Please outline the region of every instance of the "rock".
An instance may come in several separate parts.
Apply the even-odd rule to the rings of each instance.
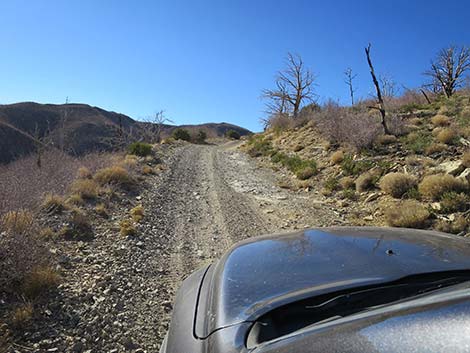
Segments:
[[[448,174],[455,176],[459,175],[461,173],[465,170],[465,168],[461,163],[461,161],[447,161],[449,162],[444,162],[438,165],[437,169],[441,170]]]
[[[431,208],[438,211],[441,210],[442,207],[440,203],[438,202],[433,202],[435,203],[431,203]]]
[[[367,197],[364,201],[366,203],[374,201],[379,198],[380,194],[378,193],[373,193],[368,196]]]
[[[468,168],[464,170],[459,176],[460,177],[470,181],[470,168]]]
[[[372,215],[367,215],[369,216],[365,216],[364,219],[366,221],[373,221],[373,219],[374,219]]]
[[[80,341],[77,342],[73,345],[72,350],[75,353],[79,353],[83,352],[84,346],[84,344]]]
[[[460,140],[459,140],[462,145],[470,147],[470,141],[462,137],[461,136]]]

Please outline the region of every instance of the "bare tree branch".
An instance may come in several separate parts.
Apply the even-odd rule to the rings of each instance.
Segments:
[[[351,99],[351,105],[354,105],[354,92],[356,91],[353,86],[353,81],[356,77],[358,75],[354,74],[351,68],[347,68],[344,73],[346,77],[345,81],[344,82],[348,85]]]

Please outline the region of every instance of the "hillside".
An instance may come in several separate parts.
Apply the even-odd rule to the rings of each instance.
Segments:
[[[0,163],[7,163],[19,157],[33,152],[36,148],[35,141],[50,147],[56,147],[74,155],[83,155],[92,151],[110,151],[126,145],[133,140],[140,139],[143,135],[148,123],[139,122],[125,115],[90,106],[85,104],[68,104],[60,105],[27,102],[0,106]],[[223,136],[226,131],[232,129],[238,131],[242,136],[251,132],[238,126],[225,123],[210,123],[201,125],[185,126],[189,131],[205,130],[208,136],[215,137]],[[168,136],[176,126],[164,125],[162,136]]]
[[[282,178],[279,186],[304,193],[314,203],[322,203],[336,207],[338,215],[346,216],[348,223],[358,225],[385,225],[403,227],[432,229],[464,235],[470,233],[470,101],[468,95],[460,94],[450,99],[437,98],[432,104],[399,104],[390,110],[389,119],[395,119],[397,136],[379,134],[374,123],[378,121],[374,115],[365,115],[360,108],[338,108],[324,107],[320,111],[309,116],[307,120],[292,127],[275,126],[264,133],[253,136],[243,148],[262,165],[272,167]],[[366,119],[367,125],[354,120]],[[333,133],[328,129],[331,125],[336,126]],[[341,129],[346,132],[341,136]]]

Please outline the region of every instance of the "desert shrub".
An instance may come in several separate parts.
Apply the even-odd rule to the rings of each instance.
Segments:
[[[394,114],[390,114],[392,115],[387,115],[386,118],[387,127],[392,136],[400,136],[404,135],[407,131],[406,125],[402,117],[398,115]]]
[[[468,191],[468,183],[464,180],[450,175],[444,174],[437,174],[435,175],[431,175],[424,177],[418,187],[420,193],[425,196],[435,200],[439,200],[445,193],[451,192],[455,192],[459,193]]]
[[[7,232],[14,233],[22,234],[26,233],[31,229],[34,224],[34,220],[33,215],[31,212],[24,210],[20,210],[18,211],[10,211],[5,214],[0,220],[0,228]]]
[[[448,116],[438,114],[431,119],[432,124],[437,127],[442,127],[450,125],[450,118],[446,117]]]
[[[77,178],[80,179],[90,179],[92,178],[92,174],[90,170],[88,168],[84,167],[80,167],[77,172]]]
[[[321,134],[331,142],[336,143],[354,148],[358,150],[371,147],[376,139],[382,132],[382,128],[377,117],[372,115],[365,109],[358,108],[354,109],[342,107],[333,102],[329,102],[317,113],[313,115],[313,119]]]
[[[72,205],[77,205],[75,206],[83,205],[85,202],[81,196],[77,194],[72,194],[66,199],[66,203]]]
[[[128,150],[130,154],[142,157],[144,157],[152,154],[152,145],[147,143],[139,142],[135,142],[130,145],[129,144]]]
[[[276,152],[273,149],[271,142],[267,140],[261,135],[254,135],[248,140],[247,147],[248,145],[247,152],[251,157],[256,157],[272,155]]]
[[[85,214],[78,210],[73,210],[70,215],[67,224],[59,231],[59,235],[65,239],[70,240],[89,240],[93,238],[93,229],[90,223],[88,218]]]
[[[355,182],[353,178],[348,176],[347,176],[340,179],[339,184],[343,190],[356,188],[355,187]]]
[[[144,209],[142,205],[139,205],[131,209],[130,213],[132,218],[134,222],[140,222],[144,217]]]
[[[357,195],[354,189],[344,189],[341,193],[341,197],[344,199],[348,199],[353,201],[357,200]]]
[[[147,175],[156,174],[155,169],[153,167],[146,165],[145,164],[142,168],[142,174]]]
[[[416,178],[410,175],[401,173],[389,173],[382,177],[380,181],[380,186],[381,190],[392,196],[396,198],[400,198],[411,189],[417,187],[417,182]]]
[[[465,152],[462,157],[462,165],[466,168],[470,168],[470,152]]]
[[[240,135],[237,131],[233,130],[228,130],[225,134],[226,137],[229,138],[237,140],[240,139],[241,136]]]
[[[286,130],[292,127],[293,119],[288,116],[288,114],[274,114],[269,117],[266,123],[268,129],[270,129],[278,132]]]
[[[457,234],[462,233],[468,231],[469,226],[469,222],[468,221],[463,215],[458,215],[454,221],[440,220],[436,221],[435,228],[439,231],[448,233]]]
[[[119,166],[113,166],[99,170],[95,173],[94,178],[99,184],[104,185],[109,184],[116,185],[124,187],[133,187],[136,183],[135,179],[133,178],[127,170]]]
[[[342,163],[342,162],[344,158],[344,152],[340,150],[339,150],[337,151],[336,151],[331,155],[330,159],[333,164],[338,164]]]
[[[57,286],[60,281],[60,276],[54,268],[50,266],[39,266],[41,267],[34,268],[31,272],[27,274],[24,280],[21,288],[21,292],[28,298],[33,299],[37,297],[46,291]]]
[[[122,167],[128,170],[132,170],[136,168],[138,164],[138,157],[135,155],[130,154],[126,155],[124,159],[117,164],[117,165]]]
[[[375,183],[376,183],[379,177],[380,176],[376,174],[378,173],[369,172],[365,172],[358,177],[355,183],[357,193],[358,192],[363,192],[375,187]]]
[[[414,155],[409,155],[411,156],[407,156],[405,159],[406,164],[410,166],[420,166],[422,162],[421,159]]]
[[[425,207],[418,202],[413,200],[407,200],[403,202],[392,207],[387,208],[385,211],[385,217],[388,225],[394,227],[417,228],[426,228],[430,214],[426,207]]]
[[[417,186],[416,186],[409,189],[403,194],[403,198],[410,199],[421,200],[421,195],[418,190]]]
[[[451,192],[447,192],[442,195],[440,203],[441,207],[441,212],[446,213],[450,213],[462,211],[462,212],[467,210],[469,205],[469,196],[463,193]]]
[[[428,155],[432,155],[436,153],[441,153],[447,150],[447,145],[440,143],[432,143],[432,144],[425,148],[425,154]]]
[[[132,221],[133,220],[122,220],[119,225],[120,225],[120,234],[123,236],[135,235],[136,234],[136,230]]]
[[[310,178],[311,177],[316,173],[316,169],[315,169],[311,167],[307,166],[296,171],[295,173],[297,178],[301,180],[305,180]]]
[[[63,211],[67,208],[64,198],[61,196],[53,194],[47,194],[44,199],[43,203],[42,204],[42,209],[49,213],[59,213]]]
[[[335,177],[330,177],[324,182],[323,187],[324,189],[331,192],[337,190],[339,187],[339,183],[337,178]]]
[[[203,130],[198,130],[197,133],[194,134],[191,139],[192,141],[193,142],[199,144],[204,144],[206,141],[207,137],[207,133]]]
[[[371,161],[365,160],[354,160],[352,156],[348,154],[344,156],[341,166],[342,170],[345,175],[358,175],[367,170],[373,167],[373,163]]]
[[[53,239],[55,236],[56,235],[53,229],[49,227],[45,227],[39,230],[39,237],[42,239]]]
[[[425,149],[432,143],[432,138],[429,133],[422,131],[418,131],[420,132],[413,132],[409,134],[405,137],[403,141],[405,146],[407,149],[412,151],[417,154],[421,154],[424,153]]]
[[[95,180],[91,179],[76,179],[72,184],[70,188],[71,192],[76,195],[78,195],[83,199],[93,199],[97,198],[99,190],[99,186]]]
[[[14,309],[10,315],[9,322],[12,327],[16,329],[20,329],[30,322],[32,320],[34,312],[34,308],[31,302],[22,303]]]
[[[392,135],[381,135],[376,139],[376,143],[380,145],[388,145],[396,142],[397,140],[396,136]]]
[[[457,136],[456,132],[452,129],[448,128],[444,128],[446,129],[443,129],[437,134],[436,139],[440,142],[446,144],[451,144],[455,143]]]
[[[185,129],[181,128],[176,128],[172,133],[172,137],[176,140],[190,141],[191,139],[191,137],[189,131]]]
[[[108,212],[105,205],[106,204],[100,203],[95,206],[95,212],[99,215],[105,218],[108,218],[109,216]]]

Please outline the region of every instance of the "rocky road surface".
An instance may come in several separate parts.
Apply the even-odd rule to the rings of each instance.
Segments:
[[[152,184],[138,197],[146,209],[146,216],[139,225],[138,234],[127,238],[119,236],[117,229],[98,228],[96,241],[69,245],[69,250],[58,250],[58,255],[67,278],[60,288],[55,303],[44,309],[46,318],[35,332],[27,333],[26,344],[14,347],[16,351],[62,352],[157,352],[168,327],[174,296],[182,280],[193,271],[218,257],[234,243],[245,238],[270,233],[317,226],[342,224],[342,217],[331,206],[314,198],[304,191],[296,192],[279,188],[277,177],[273,171],[257,166],[256,161],[237,149],[238,142],[221,145],[189,145],[176,148],[166,160],[168,168],[152,180]]]

